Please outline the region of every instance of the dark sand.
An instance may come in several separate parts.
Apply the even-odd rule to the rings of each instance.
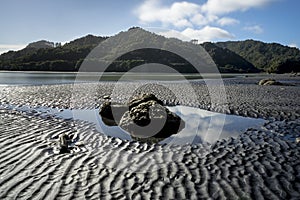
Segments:
[[[203,81],[193,81],[191,85],[198,96],[197,100],[192,100],[188,97],[189,87],[182,83],[166,83],[152,82],[146,85],[142,82],[127,82],[121,85],[121,89],[115,92],[114,101],[124,103],[131,95],[131,89],[140,86],[137,92],[144,91],[153,93],[170,105],[178,104],[198,107],[219,112],[267,119],[268,121],[260,130],[249,129],[237,138],[224,139],[212,145],[205,144],[176,146],[166,146],[134,142],[127,142],[98,133],[94,126],[86,122],[57,119],[50,116],[46,117],[9,109],[4,106],[0,107],[0,199],[141,199],[201,199],[300,199],[300,143],[296,143],[296,138],[300,137],[300,78],[291,78],[286,75],[277,75],[276,80],[285,81],[296,86],[261,86],[255,85],[260,78],[252,78],[230,79],[224,81],[228,102],[224,104],[211,104],[207,88]],[[61,85],[10,87],[0,87],[0,104],[58,107],[59,108],[92,108],[97,107],[104,101],[102,97],[110,94],[114,88],[114,84],[110,82],[95,84]],[[58,136],[63,133],[75,133],[79,133],[80,141],[84,144],[76,148],[72,154],[57,154],[53,153]],[[176,99],[174,92],[182,95],[181,100]],[[88,95],[75,91],[79,91],[84,90]]]

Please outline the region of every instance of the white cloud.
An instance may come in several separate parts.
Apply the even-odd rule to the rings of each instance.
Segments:
[[[253,25],[255,26],[248,26],[244,27],[244,30],[249,31],[250,31],[256,34],[260,34],[263,33],[263,29],[258,25]]]
[[[197,25],[206,25],[208,23],[208,19],[203,15],[199,13],[195,15],[191,18],[191,22]]]
[[[196,39],[200,43],[210,41],[217,39],[234,39],[235,37],[227,31],[217,27],[205,26],[204,28],[200,29],[187,28],[181,32],[173,30],[163,31],[156,31],[156,33],[164,36],[168,38],[177,38],[184,41],[191,41],[192,39]]]
[[[235,38],[234,35],[233,35],[227,31],[217,27],[205,26],[204,28],[197,30],[190,28],[188,28],[183,31],[182,30],[182,34],[192,39],[197,39],[199,42],[212,41],[216,39],[233,39]]]
[[[22,49],[26,47],[26,45],[20,44],[0,44],[0,54],[4,53],[11,50],[16,50],[14,51]]]
[[[298,45],[294,43],[292,43],[287,46],[297,48],[299,49]]]
[[[183,41],[190,41],[191,39],[191,38],[184,35],[181,32],[173,30],[169,30],[167,31],[161,31],[156,33],[163,36],[164,36],[168,38],[175,38],[179,39]]]
[[[175,26],[177,21],[185,21],[178,24],[180,25],[191,26],[191,22],[202,25],[203,24],[207,25],[207,23],[218,19],[218,16],[238,11],[245,11],[249,9],[254,8],[261,7],[278,0],[207,0],[206,3],[200,4],[193,3],[185,1],[175,2],[171,6],[166,6],[162,5],[163,0],[145,0],[135,11],[135,13],[138,17],[141,23],[158,22],[166,23],[171,24]]]
[[[225,26],[238,24],[240,22],[237,20],[232,18],[226,17],[224,17],[220,19],[216,22],[221,26]]]
[[[245,11],[252,8],[265,6],[266,5],[271,2],[276,1],[274,0],[208,0],[202,7],[202,11],[206,12],[207,13],[215,14],[216,15],[225,14],[236,11]]]
[[[217,20],[218,20],[218,16],[214,15],[206,15],[199,13],[197,13],[197,14],[190,18],[191,23],[195,24],[193,25],[197,25],[201,26],[206,25],[210,23],[212,23]]]
[[[138,16],[141,23],[146,24],[144,23],[160,22],[163,24],[168,25],[170,24],[176,27],[187,27],[192,26],[192,24],[189,19],[191,17],[197,14],[200,10],[200,6],[196,4],[187,2],[177,2],[173,3],[170,7],[167,7],[162,5],[160,0],[146,0],[143,4],[139,6],[135,12]]]
[[[228,14],[233,12],[242,11],[263,6],[278,0],[207,0],[202,3],[194,3],[186,1],[175,2],[169,5],[163,4],[163,0],[144,0],[135,10],[134,12],[137,16],[141,24],[146,25],[153,25],[153,23],[159,23],[166,28],[173,28],[180,31],[188,37],[193,36],[192,39],[198,39],[201,41],[209,41],[209,39],[229,39],[233,38],[233,34],[219,27],[234,25],[240,23],[239,20],[229,17]],[[264,31],[260,26],[256,25],[254,26],[250,26],[244,27],[244,30],[250,31],[257,34],[261,33]],[[174,33],[168,31],[167,35],[175,37]]]

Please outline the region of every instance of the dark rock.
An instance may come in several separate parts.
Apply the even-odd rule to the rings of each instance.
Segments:
[[[275,81],[277,80],[271,79],[263,79],[259,81],[258,85],[284,85],[282,83]]]
[[[142,95],[135,97],[128,103],[129,111],[126,111],[122,117],[120,122],[120,126],[125,130],[129,132],[133,137],[142,138],[148,138],[152,137],[157,138],[166,138],[180,131],[184,127],[184,123],[179,116],[174,113],[170,112],[167,108],[163,106],[163,102],[158,99],[152,94],[142,94]]]
[[[63,133],[63,135],[62,133],[59,137],[58,145],[60,150],[60,153],[68,153],[70,152],[69,145],[69,140],[70,140],[69,136]]]
[[[103,100],[104,99],[108,100],[112,98],[108,95],[104,95],[106,96],[103,96]]]
[[[295,72],[291,72],[290,75],[290,77],[295,77],[300,76],[300,73]]]
[[[133,138],[142,138],[148,141],[158,141],[162,139],[166,138],[178,132],[183,128],[185,123],[179,116],[174,113],[170,112],[167,108],[163,106],[163,102],[156,97],[155,95],[151,94],[142,94],[135,97],[130,100],[127,105],[123,105],[117,104],[115,105],[110,102],[104,102],[100,108],[99,114],[100,114],[104,123],[109,126],[116,126],[118,125],[125,130],[130,133]]]
[[[268,85],[272,85],[287,86],[295,86],[294,84],[284,83],[277,81],[273,79],[263,79],[259,81],[258,85],[263,85],[263,86]]]
[[[66,153],[70,153],[75,151],[73,150],[77,148],[77,147],[84,146],[84,142],[82,140],[81,142],[77,142],[79,139],[79,137],[77,133],[73,133],[69,134],[62,133],[59,137],[57,143],[57,147],[59,151],[60,154]]]
[[[158,104],[163,105],[163,102],[156,97],[155,95],[147,93],[143,94],[140,94],[142,95],[135,97],[130,100],[128,104],[129,108],[129,111],[134,107],[144,102],[146,102],[151,101],[151,100],[156,102]]]
[[[99,113],[102,118],[102,120],[106,125],[111,126],[117,126],[124,113],[128,110],[128,107],[126,105],[122,105],[116,104],[117,105],[112,105],[111,102],[106,102],[101,105]]]

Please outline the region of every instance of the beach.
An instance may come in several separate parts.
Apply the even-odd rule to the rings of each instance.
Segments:
[[[188,82],[172,81],[126,81],[116,86],[115,82],[83,83],[71,84],[24,86],[0,86],[0,199],[168,199],[300,199],[300,144],[297,139],[300,135],[300,78],[287,75],[269,75],[286,85],[261,86],[256,83],[264,77],[257,76],[223,79],[226,96],[219,97],[222,101],[211,101],[211,92],[220,89],[219,82],[212,81],[208,87],[204,80],[192,80]],[[97,130],[93,124],[85,121],[59,118],[42,113],[16,109],[21,106],[67,109],[99,108],[108,95],[116,103],[126,103],[132,94],[144,92],[155,94],[167,106],[183,105],[226,114],[265,119],[266,123],[258,129],[250,128],[235,138],[229,137],[212,144],[205,143],[180,145],[166,145],[127,141],[107,136]],[[62,133],[69,134],[78,133],[80,143],[72,153],[57,154],[53,150],[59,137]],[[192,92],[197,97],[191,99]]]

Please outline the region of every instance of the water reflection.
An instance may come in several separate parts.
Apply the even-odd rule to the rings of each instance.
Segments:
[[[182,118],[186,122],[186,126],[181,132],[166,139],[161,142],[168,143],[181,144],[192,143],[192,144],[205,142],[212,143],[216,142],[218,140],[231,137],[236,137],[247,130],[249,128],[258,128],[262,126],[266,121],[262,119],[257,119],[232,115],[227,115],[208,111],[196,108],[184,106],[176,106],[174,107],[169,107],[170,111],[174,112]]]
[[[128,133],[119,127],[117,126],[108,126],[102,121],[101,116],[97,113],[100,112],[96,109],[92,109],[94,110],[75,110],[69,111],[71,110],[66,110],[58,115],[64,118],[67,117],[72,117],[73,114],[73,118],[76,119],[82,120],[94,123],[98,131],[105,134],[106,135],[119,138],[124,140],[128,140],[131,141],[132,139],[129,133]]]
[[[173,144],[193,144],[207,142],[212,144],[218,140],[231,137],[236,137],[247,130],[249,128],[260,128],[265,122],[265,120],[231,115],[220,114],[196,108],[184,106],[175,106],[173,107],[167,107],[170,111],[175,113],[181,117],[181,119],[185,121],[185,127],[180,132],[161,141],[160,143]],[[98,113],[98,109],[77,109],[73,110],[65,109],[56,109],[44,107],[32,108],[26,106],[16,107],[9,105],[2,105],[0,108],[19,110],[27,113],[44,117],[48,117],[49,116],[72,120],[83,120],[94,124],[98,131],[107,135],[131,141],[132,139],[129,133],[117,126],[106,126]]]
[[[35,72],[31,71],[27,72],[10,71],[4,72],[3,70],[0,74],[0,86],[23,85],[42,85],[65,84],[71,84],[75,83],[75,81],[80,83],[85,82],[98,82],[101,74],[90,72],[79,72],[81,73],[73,72]],[[201,77],[198,73],[194,74],[186,74],[158,73],[126,73],[126,77],[123,77],[124,73],[120,72],[106,72],[101,75],[101,81],[118,81],[122,77],[126,80],[138,80],[143,81],[147,80],[176,81],[182,81],[182,78],[190,80],[194,79],[198,80],[203,78],[208,79],[218,79],[220,74],[202,74]],[[222,74],[222,78],[232,78],[240,76],[239,74]]]
[[[174,112],[182,118],[185,122],[185,128],[178,133],[167,138],[159,143],[176,144],[191,144],[207,142],[209,143],[213,143],[221,139],[231,137],[236,137],[245,131],[249,128],[259,128],[264,124],[265,120],[238,116],[232,115],[227,115],[208,111],[196,108],[184,106],[176,106],[172,107],[168,107],[170,111]],[[131,136],[127,132],[116,126],[111,127],[104,124],[97,110],[65,110],[56,115],[65,118],[71,118],[76,119],[83,120],[94,123],[99,131],[107,135],[127,140],[132,140]]]

